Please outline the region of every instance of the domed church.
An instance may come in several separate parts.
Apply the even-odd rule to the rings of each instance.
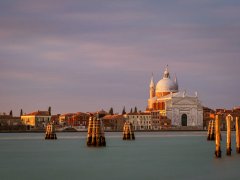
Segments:
[[[162,116],[166,116],[169,119],[171,119],[171,123],[173,127],[180,127],[185,126],[202,128],[203,124],[203,108],[198,98],[197,92],[195,92],[195,95],[189,95],[184,91],[179,91],[178,83],[176,75],[172,80],[167,66],[163,74],[163,78],[155,85],[154,81],[152,76],[150,83],[150,96],[148,100],[148,104],[147,111],[158,113]]]

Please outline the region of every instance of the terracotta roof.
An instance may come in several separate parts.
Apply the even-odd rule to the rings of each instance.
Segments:
[[[55,115],[51,115],[51,117],[59,117],[61,115],[59,114]]]
[[[124,118],[124,116],[122,115],[107,115],[103,117],[104,120],[108,120],[115,119]]]
[[[76,115],[90,115],[87,113],[81,112],[77,112]]]
[[[216,113],[223,113],[225,110],[226,109],[216,109]]]
[[[100,114],[109,114],[107,112],[102,109],[102,110],[95,112],[95,114],[99,113]]]
[[[64,114],[59,115],[61,116],[71,116],[76,114],[74,113],[66,113]]]
[[[151,115],[151,113],[149,112],[138,112],[136,113],[132,112],[134,113],[129,113],[126,115]]]
[[[33,112],[28,114],[22,115],[25,116],[50,116],[48,111],[35,111],[37,112]]]
[[[230,110],[226,110],[223,112],[228,113],[232,113],[234,111]]]

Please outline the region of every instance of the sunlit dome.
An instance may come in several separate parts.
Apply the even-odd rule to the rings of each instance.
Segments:
[[[156,88],[156,92],[178,92],[178,86],[176,78],[175,80],[172,80],[170,77],[170,75],[168,69],[168,68],[167,66],[164,72],[163,78],[157,83]]]

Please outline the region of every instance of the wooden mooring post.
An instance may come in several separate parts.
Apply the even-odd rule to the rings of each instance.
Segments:
[[[132,124],[129,122],[125,122],[123,128],[123,140],[135,140],[135,137]]]
[[[226,118],[227,124],[227,145],[226,154],[230,156],[231,154],[232,149],[231,148],[231,117],[229,114]]]
[[[88,133],[87,140],[87,144],[89,147],[92,143],[92,137],[93,123],[93,116],[91,116],[89,117],[88,128]]]
[[[210,140],[211,126],[211,119],[208,124],[208,131],[207,136],[207,140]]]
[[[215,156],[218,158],[221,158],[221,144],[220,129],[220,124],[219,115],[216,115],[215,120],[215,138],[216,136],[215,140],[216,146],[215,152]]]
[[[210,120],[208,125],[208,129],[207,140],[211,140],[211,141],[215,140],[215,129],[214,120]]]
[[[239,153],[240,153],[240,139],[239,124],[239,117],[236,117],[236,125],[235,123],[236,131],[236,152]]]
[[[105,136],[104,133],[104,129],[103,124],[98,114],[95,116],[90,116],[89,120],[88,131],[87,142],[87,146],[98,146],[98,147],[102,146],[106,146]]]
[[[48,140],[53,139],[54,140],[55,139],[56,141],[57,137],[55,132],[55,128],[53,123],[48,123],[47,127],[46,128],[45,139]]]

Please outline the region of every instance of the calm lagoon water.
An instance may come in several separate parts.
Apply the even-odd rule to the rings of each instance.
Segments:
[[[135,133],[136,141],[122,141],[122,133],[106,133],[107,148],[90,148],[86,146],[86,133],[57,133],[58,140],[54,141],[45,141],[43,133],[0,133],[0,180],[19,180],[58,179],[105,180],[167,180],[186,180],[190,179],[199,180],[207,179],[212,180],[218,179],[219,180],[236,180],[240,179],[240,155],[236,154],[235,149],[235,138],[234,133],[232,139],[232,156],[229,157],[225,155],[225,133],[223,133],[222,150],[222,158],[217,160],[214,156],[214,141],[210,142],[206,140],[206,132],[167,132]]]

